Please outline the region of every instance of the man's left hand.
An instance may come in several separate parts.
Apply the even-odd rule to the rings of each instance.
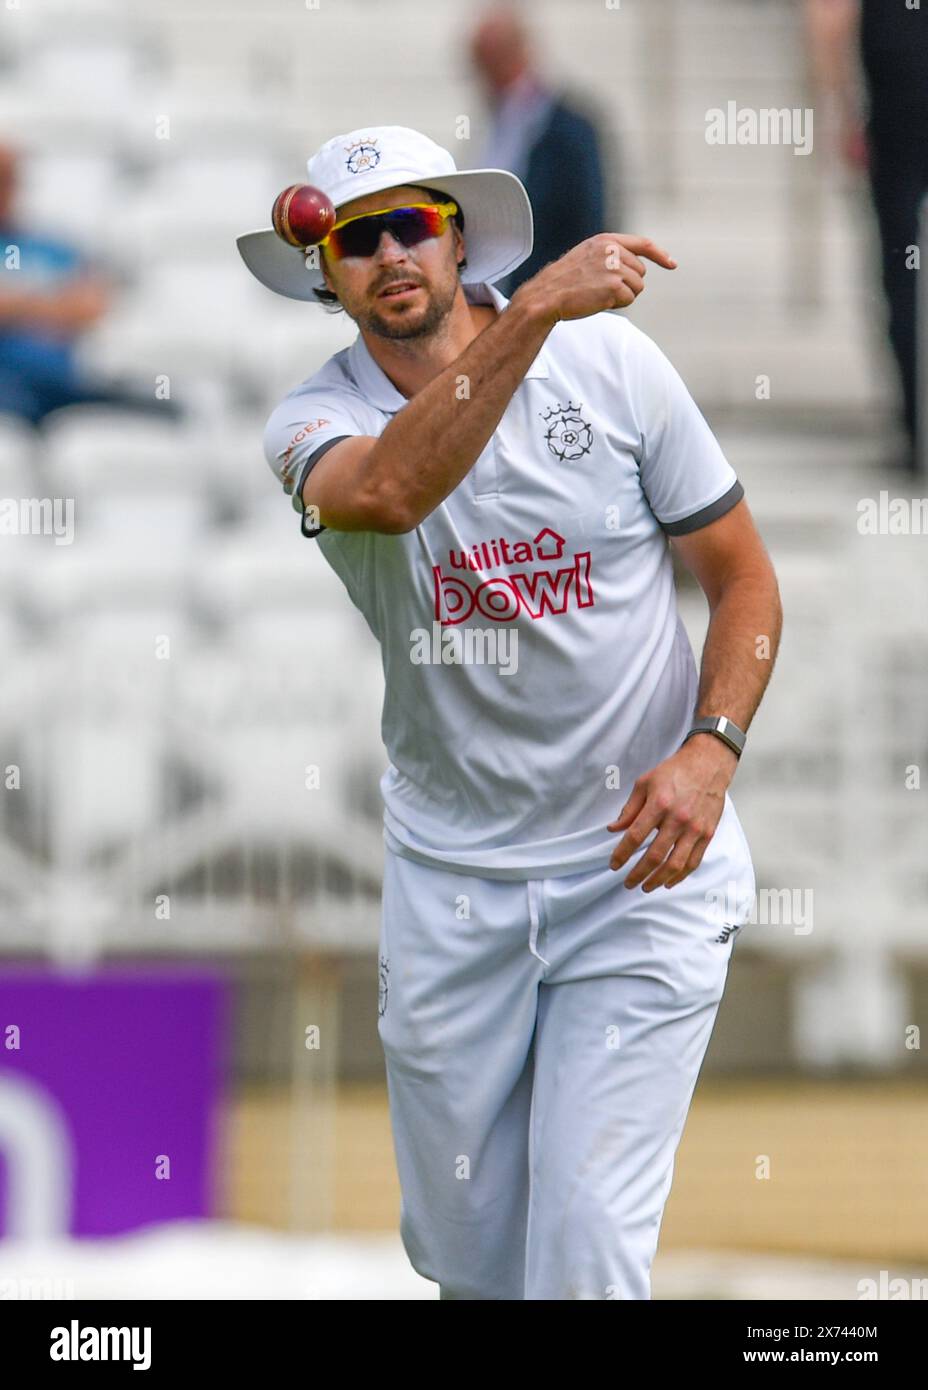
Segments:
[[[659,833],[623,884],[630,889],[642,884],[646,893],[663,885],[669,889],[692,873],[699,865],[717,827],[725,806],[725,794],[737,765],[738,755],[713,734],[700,733],[692,737],[674,754],[638,779],[619,817],[606,827],[611,831],[626,831],[611,856],[610,867],[617,871],[636,852],[656,827]]]

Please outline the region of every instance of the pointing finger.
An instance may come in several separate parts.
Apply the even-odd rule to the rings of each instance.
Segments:
[[[627,234],[617,234],[617,240],[628,250],[668,269],[676,268],[677,263],[670,253],[660,247],[649,238]]]

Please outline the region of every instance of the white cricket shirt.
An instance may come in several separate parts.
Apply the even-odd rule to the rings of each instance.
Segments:
[[[621,810],[637,777],[676,751],[692,723],[699,688],[695,656],[677,610],[668,534],[684,534],[721,517],[743,497],[742,486],[677,372],[652,340],[619,313],[558,322],[514,393],[496,431],[464,479],[414,531],[399,535],[301,528],[314,537],[380,644],[386,685],[381,728],[390,763],[381,781],[385,838],[396,853],[489,878],[535,878],[605,868],[620,836],[605,827]],[[299,510],[306,472],[336,440],[352,435],[378,436],[407,401],[375,362],[360,334],[285,398],[267,420],[265,457]],[[465,285],[466,299],[504,309],[509,302],[492,285]]]

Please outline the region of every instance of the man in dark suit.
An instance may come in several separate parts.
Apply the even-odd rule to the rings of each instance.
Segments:
[[[576,109],[552,89],[537,72],[526,27],[517,8],[507,5],[494,7],[479,21],[471,40],[471,56],[487,96],[493,117],[492,130],[476,167],[506,168],[521,179],[529,194],[534,216],[534,248],[529,258],[496,286],[507,298],[525,280],[578,243],[606,229],[605,192],[599,137],[592,119]]]
[[[880,237],[890,345],[895,356],[902,393],[906,448],[897,462],[914,473],[928,467],[928,426],[918,378],[918,271],[914,248],[919,245],[921,210],[928,193],[928,8],[901,0],[806,0],[807,29],[818,82],[833,97],[840,121],[843,152],[851,166],[867,170]],[[858,68],[863,73],[865,92],[859,91]]]

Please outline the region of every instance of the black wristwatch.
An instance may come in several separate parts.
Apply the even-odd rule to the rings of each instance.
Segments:
[[[724,742],[740,757],[746,742],[746,734],[731,720],[725,716],[701,718],[695,721],[684,739],[684,743],[695,733],[707,732],[715,735]]]

